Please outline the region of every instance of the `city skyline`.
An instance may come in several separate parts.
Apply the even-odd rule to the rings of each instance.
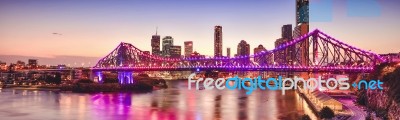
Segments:
[[[83,13],[96,15],[89,15],[99,19],[100,13],[91,11],[90,9],[103,10],[109,15],[113,12],[119,12],[106,9],[100,9],[99,6],[104,6],[107,2],[97,2],[85,9],[82,9],[91,3],[85,2],[78,8],[84,12],[76,11],[71,11],[69,16],[64,16],[56,14],[49,14],[60,12],[64,14],[69,10],[73,10],[73,3],[65,2],[46,2],[49,6],[42,8],[38,8],[40,2],[30,2],[22,4],[14,1],[2,1],[0,15],[6,19],[0,20],[0,25],[5,26],[0,29],[0,38],[2,41],[0,48],[2,55],[16,55],[27,56],[50,57],[62,55],[75,56],[102,57],[117,46],[121,42],[125,42],[134,44],[142,50],[151,51],[151,37],[158,25],[158,34],[162,39],[166,36],[173,36],[175,45],[184,46],[184,41],[194,41],[193,50],[205,55],[212,56],[214,51],[211,44],[214,37],[213,27],[220,24],[224,29],[222,41],[223,45],[222,50],[229,47],[235,51],[236,45],[242,40],[246,40],[252,49],[261,44],[268,50],[273,49],[275,40],[280,37],[280,29],[282,25],[295,23],[294,5],[295,1],[270,2],[262,1],[258,3],[273,3],[281,5],[277,7],[266,4],[251,3],[239,1],[229,2],[225,1],[212,4],[208,1],[175,2],[176,4],[193,6],[190,10],[198,15],[202,16],[201,20],[186,19],[180,20],[183,17],[191,16],[182,12],[175,12],[170,16],[177,17],[172,19],[167,18],[148,21],[142,19],[148,18],[160,18],[152,14],[161,11],[149,10],[148,14],[133,14],[141,20],[136,21],[135,19],[121,15],[115,15],[114,19],[104,19],[96,21],[96,19],[86,20],[73,20],[70,18],[80,18]],[[328,22],[313,22],[313,11],[310,9],[310,31],[317,28],[329,34],[333,35],[338,39],[354,45],[360,48],[378,53],[400,52],[399,48],[393,43],[399,43],[399,37],[394,34],[400,26],[395,22],[400,16],[394,13],[398,9],[396,5],[391,3],[393,1],[377,1],[381,7],[380,16],[370,17],[357,17],[345,16],[346,12],[338,8],[346,2],[339,2],[333,1],[332,21]],[[129,9],[121,12],[129,12],[144,11],[147,9],[141,8],[133,10],[119,2],[112,5],[119,5],[120,9]],[[263,6],[271,7],[272,11],[284,9],[277,18],[270,18],[275,15],[264,8],[253,8]],[[202,22],[213,17],[212,10],[222,10],[221,16],[218,19]],[[166,7],[167,10],[177,10],[175,3],[164,2],[154,4],[158,7],[163,3],[173,6]],[[132,27],[120,27],[113,22],[121,22],[127,25],[133,24]],[[64,25],[57,26],[57,23],[65,23],[73,25],[88,24],[81,27]],[[25,5],[30,5],[33,7],[23,7],[34,11],[15,10]],[[364,29],[364,28],[385,28],[385,31],[379,31],[375,29]],[[140,27],[135,27],[135,24],[140,24],[144,22],[148,23]],[[233,14],[228,10],[236,10],[238,15]],[[386,42],[373,42],[384,38]],[[200,8],[209,5],[211,10]],[[169,15],[165,12],[160,12],[160,16]],[[174,20],[184,22],[181,24],[175,24]],[[241,2],[244,8],[236,8],[233,6],[240,6]],[[34,18],[27,22],[21,20],[30,18]],[[197,26],[191,25],[191,22],[201,24]],[[252,15],[265,12],[257,17]],[[139,2],[135,1],[129,5],[135,5]],[[55,6],[63,6],[60,8],[54,9]],[[32,15],[22,16],[30,12]],[[245,15],[252,12],[256,12],[251,15]],[[40,17],[49,17],[50,20]],[[141,2],[146,5],[151,3]],[[99,27],[93,27],[95,23]],[[62,17],[57,20],[56,16]],[[252,10],[248,10],[245,8],[252,8]],[[251,18],[246,19],[244,18],[251,16]],[[15,11],[15,15],[10,13]],[[18,21],[22,23],[16,25]],[[343,26],[336,25],[341,23]],[[230,3],[225,6],[224,3]],[[130,18],[125,21],[124,18]],[[91,25],[90,22],[96,22]],[[239,25],[238,22],[244,22]],[[19,48],[28,48],[29,50]],[[381,48],[377,46],[386,46]],[[231,55],[235,55],[234,51]],[[366,42],[360,42],[362,40]]]

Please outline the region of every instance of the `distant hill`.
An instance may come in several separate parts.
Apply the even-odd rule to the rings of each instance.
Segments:
[[[25,62],[26,64],[28,63],[28,59],[38,59],[38,64],[41,65],[54,65],[63,64],[68,65],[75,67],[81,67],[83,62],[84,64],[83,66],[87,67],[90,66],[94,66],[101,57],[93,57],[75,56],[62,56],[44,57],[27,56],[13,55],[0,55],[0,61],[5,62],[8,64],[12,63],[16,63],[19,60]]]

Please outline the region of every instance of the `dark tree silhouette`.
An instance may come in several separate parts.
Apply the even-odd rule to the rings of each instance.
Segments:
[[[335,115],[333,110],[326,106],[322,108],[319,113],[320,118],[325,119],[323,118],[329,119],[333,118]]]
[[[54,83],[58,85],[61,84],[61,74],[57,72],[55,75],[54,82]]]
[[[310,120],[312,119],[308,116],[310,115],[305,114],[303,116],[302,114],[301,120]]]

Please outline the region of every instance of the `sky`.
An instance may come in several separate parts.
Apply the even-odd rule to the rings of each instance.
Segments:
[[[151,36],[155,34],[157,26],[160,37],[171,36],[175,39],[173,44],[183,46],[184,41],[193,41],[195,51],[208,56],[213,54],[214,25],[219,25],[223,26],[223,55],[226,55],[226,48],[230,47],[232,53],[236,53],[236,48],[240,40],[245,40],[250,44],[251,50],[260,44],[269,49],[273,49],[275,40],[281,37],[281,26],[287,24],[295,24],[295,0],[289,0],[128,0],[17,0],[0,0],[0,55],[6,56],[10,55],[44,57],[60,59],[56,56],[73,56],[96,57],[100,58],[106,55],[121,42],[131,43],[142,50],[151,50],[150,44]],[[400,13],[400,1],[396,0],[311,0],[310,11],[310,31],[317,28],[335,38],[365,50],[370,50],[377,53],[400,53],[400,34],[398,34]],[[97,62],[92,60],[86,61],[67,61],[70,62]]]

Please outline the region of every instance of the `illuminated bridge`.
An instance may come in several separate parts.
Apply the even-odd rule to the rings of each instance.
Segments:
[[[91,70],[101,79],[101,71],[119,71],[119,79],[129,79],[125,82],[130,83],[132,82],[132,71],[200,71],[207,70],[230,71],[274,71],[283,72],[287,71],[294,72],[349,72],[362,73],[371,72],[374,66],[385,61],[384,58],[375,53],[354,47],[336,39],[322,32],[317,29],[309,33],[287,42],[279,46],[272,50],[260,52],[252,55],[229,57],[193,57],[171,58],[148,54],[139,49],[131,44],[122,42],[110,53],[99,61]]]

